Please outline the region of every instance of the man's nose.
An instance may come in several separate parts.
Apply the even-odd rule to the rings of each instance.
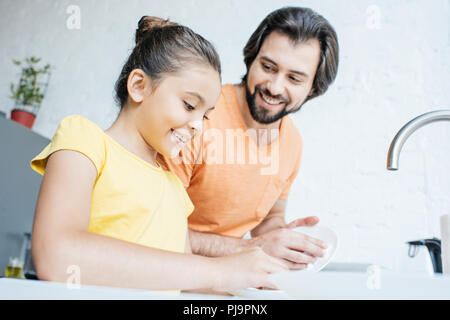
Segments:
[[[268,81],[266,86],[268,91],[270,92],[272,96],[283,95],[284,91],[284,82],[281,76],[282,75],[275,75]]]

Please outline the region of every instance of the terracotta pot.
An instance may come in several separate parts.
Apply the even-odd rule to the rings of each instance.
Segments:
[[[32,127],[36,116],[33,114],[23,110],[15,109],[11,111],[11,120],[13,120],[17,122],[26,127],[31,129]]]

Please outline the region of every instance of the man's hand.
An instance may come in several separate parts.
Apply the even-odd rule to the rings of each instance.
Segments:
[[[312,226],[318,223],[319,221],[318,217],[307,217],[294,220],[282,228],[275,229],[266,233],[261,234],[256,237],[249,240],[251,244],[261,247],[267,254],[283,260],[290,269],[295,270],[305,269],[308,263],[313,263],[316,259],[316,257],[322,257],[326,248],[326,244],[320,240],[292,230],[294,228],[302,226]]]
[[[285,226],[287,228],[291,228],[289,229],[296,228],[302,226],[312,226],[316,225],[319,221],[319,218],[315,216],[309,216],[311,217],[301,218],[294,220]]]

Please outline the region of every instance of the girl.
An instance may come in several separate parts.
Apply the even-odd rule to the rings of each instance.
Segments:
[[[179,179],[173,174],[162,169],[156,161],[157,153],[173,158],[193,136],[201,133],[203,120],[214,107],[221,90],[220,65],[218,55],[210,43],[188,28],[159,18],[144,16],[139,22],[136,34],[136,46],[124,66],[116,84],[116,93],[121,109],[118,119],[104,132],[95,124],[80,116],[69,116],[60,123],[51,142],[31,163],[33,169],[44,175],[37,203],[32,238],[32,255],[38,279],[65,282],[68,276],[67,269],[76,266],[83,284],[163,290],[170,289],[184,290],[210,288],[216,291],[225,291],[259,286],[273,287],[267,279],[268,273],[286,270],[284,264],[266,254],[260,249],[253,249],[225,257],[215,258],[191,255],[187,229],[187,217],[193,210],[193,206]]]

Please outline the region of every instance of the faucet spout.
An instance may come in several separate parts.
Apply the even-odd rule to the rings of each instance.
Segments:
[[[430,123],[438,121],[450,121],[450,110],[438,110],[423,114],[413,119],[403,126],[396,135],[392,141],[388,152],[387,163],[387,170],[398,170],[398,166],[400,153],[402,148],[404,144],[411,134],[423,126]]]

